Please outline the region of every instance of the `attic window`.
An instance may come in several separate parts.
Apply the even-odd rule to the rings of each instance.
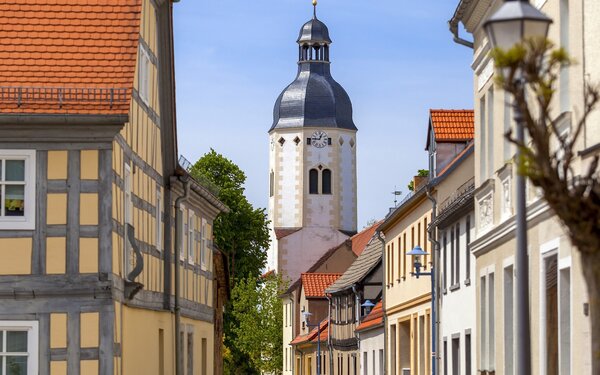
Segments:
[[[278,141],[281,146],[283,146],[285,142],[285,140],[282,136]]]
[[[301,141],[301,140],[297,135],[294,139],[294,143],[295,143],[297,147]]]

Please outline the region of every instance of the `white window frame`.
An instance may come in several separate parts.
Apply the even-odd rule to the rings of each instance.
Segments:
[[[539,331],[540,343],[546,343],[547,334],[546,329],[546,315],[545,311],[546,307],[546,267],[545,265],[546,259],[556,256],[558,264],[557,267],[557,290],[559,302],[558,310],[560,315],[560,284],[560,257],[560,238],[556,238],[542,244],[540,247],[539,276],[539,317],[540,329]],[[540,345],[539,350],[539,367],[542,372],[540,373],[546,373],[546,362],[547,358],[546,347],[545,345]],[[559,369],[560,367],[560,332],[558,332],[559,346]],[[558,320],[559,330],[560,328],[560,316],[559,314]]]
[[[25,180],[24,197],[25,205],[24,216],[20,217],[14,216],[0,216],[0,230],[35,230],[35,224],[36,200],[35,198],[36,182],[36,150],[0,150],[0,163],[3,160],[24,160],[25,164]],[[1,196],[0,209],[3,209],[5,196],[2,191]],[[1,191],[5,190],[3,188],[4,182],[0,186]],[[5,168],[2,168],[2,174],[5,174]]]
[[[204,218],[202,218],[201,225],[201,247],[200,251],[201,265],[202,269],[206,270],[207,266],[207,249],[208,245],[207,244],[208,240],[207,235],[207,220]]]
[[[140,99],[147,105],[149,105],[149,93],[150,89],[149,85],[150,77],[150,60],[148,52],[140,45],[139,50],[139,63],[138,86],[138,91]]]
[[[188,226],[187,249],[187,256],[189,264],[194,264],[195,259],[194,258],[195,253],[194,228],[194,212],[190,209],[188,212]]]
[[[0,321],[0,331],[8,330],[9,331],[27,331],[27,345],[28,349],[27,356],[28,357],[27,364],[27,374],[38,374],[38,365],[39,357],[38,359],[39,336],[39,325],[38,321],[31,321]],[[3,366],[2,357],[5,355],[0,355],[0,366]],[[2,334],[0,335],[0,339],[4,339]],[[3,345],[4,351],[7,345]]]

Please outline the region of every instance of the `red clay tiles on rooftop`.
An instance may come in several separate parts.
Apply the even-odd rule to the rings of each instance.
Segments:
[[[141,0],[15,0],[0,4],[0,85],[1,113],[66,114],[128,114],[136,64],[141,10]],[[68,98],[56,91],[44,101],[38,96],[40,88],[71,89],[77,88],[88,90],[86,95]],[[124,92],[124,97],[110,99],[110,89]],[[106,89],[103,100],[98,100],[99,89]],[[20,88],[19,92],[10,94],[8,88]]]
[[[339,278],[343,274],[337,273],[301,273],[302,285],[304,290],[306,298],[325,298],[325,289]]]
[[[431,123],[433,127],[436,141],[467,141],[474,138],[474,110],[458,110],[430,109],[430,115]]]

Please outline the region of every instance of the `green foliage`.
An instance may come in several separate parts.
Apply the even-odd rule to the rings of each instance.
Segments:
[[[248,278],[240,280],[232,291],[232,315],[238,324],[231,329],[238,339],[236,343],[240,351],[248,357],[252,368],[263,373],[280,374],[283,367],[283,340],[281,328],[283,324],[283,309],[282,302],[279,296],[283,286],[280,276],[272,274],[262,279]]]
[[[266,250],[270,244],[267,215],[264,208],[255,209],[248,201],[244,194],[244,184],[246,180],[245,174],[235,163],[211,149],[211,151],[198,160],[192,168],[190,172],[195,178],[207,180],[218,186],[219,190],[218,198],[230,208],[230,213],[222,214],[215,220],[214,229],[215,244],[229,256],[230,272],[234,284],[237,279],[248,276],[258,278],[266,263]]]
[[[215,244],[229,256],[229,271],[234,291],[238,281],[246,278],[251,279],[258,279],[266,262],[266,250],[269,245],[268,219],[264,208],[255,209],[248,201],[244,194],[244,184],[246,180],[246,175],[235,163],[211,149],[211,151],[198,160],[192,168],[190,172],[193,177],[202,182],[207,182],[216,185],[219,199],[230,208],[230,212],[219,215],[214,223],[214,232]],[[224,319],[225,371],[229,374],[251,375],[260,373],[251,360],[247,353],[240,346],[236,328],[240,323],[236,316],[232,315],[231,303],[225,308]],[[234,300],[238,295],[233,295]]]
[[[417,173],[417,176],[420,177],[428,177],[429,175],[429,170],[425,169],[419,169]],[[407,186],[408,190],[410,191],[414,191],[414,180],[411,180]]]

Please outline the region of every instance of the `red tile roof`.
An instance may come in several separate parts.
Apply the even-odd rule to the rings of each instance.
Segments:
[[[360,331],[365,330],[372,328],[377,327],[383,324],[383,314],[382,303],[380,300],[374,307],[372,311],[365,318],[359,325],[356,329],[356,331]]]
[[[363,230],[355,235],[351,238],[352,244],[352,251],[358,256],[361,254],[379,226],[383,222],[380,221]]]
[[[329,274],[325,273],[301,273],[302,286],[303,286],[306,298],[325,298],[325,289],[339,278],[343,274],[337,273],[333,273]]]
[[[428,132],[433,128],[435,139],[438,142],[464,141],[468,141],[474,138],[474,110],[456,110],[434,109],[430,109],[430,123],[431,125]],[[429,143],[430,138],[428,133],[427,146],[428,149]]]
[[[125,114],[129,112],[131,93],[133,86],[138,48],[141,0],[15,0],[0,3],[0,83],[1,113],[67,114]],[[111,107],[111,88],[113,101]]]
[[[313,343],[317,343],[320,337],[321,343],[326,342],[328,337],[328,320],[323,320],[320,325],[320,335],[318,334],[317,327],[313,328],[308,334],[302,335],[298,335],[291,343],[290,341],[290,345],[297,345],[310,342]]]

